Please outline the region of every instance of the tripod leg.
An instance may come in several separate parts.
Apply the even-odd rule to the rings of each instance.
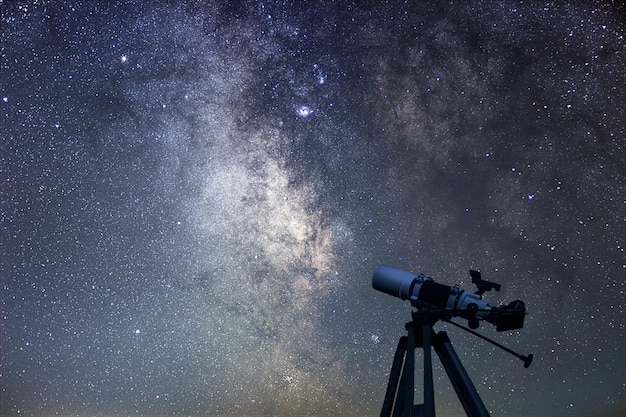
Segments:
[[[405,362],[396,402],[397,406],[393,414],[394,417],[435,417],[434,394],[432,363],[431,341],[433,333],[432,324],[420,317],[412,323],[407,324],[407,348]],[[424,375],[423,383],[424,395],[424,404],[414,405],[415,383],[415,350],[418,346],[423,349]]]
[[[432,364],[431,337],[433,330],[431,326],[424,324],[422,327],[422,338],[424,369],[423,367],[424,375],[423,385],[424,393],[424,401],[421,407],[421,412],[420,416],[427,417],[435,417],[434,389]]]
[[[433,344],[463,406],[468,417],[489,417],[489,414],[476,389],[456,353],[446,333],[440,332],[433,336],[436,338]]]
[[[403,335],[400,339],[394,356],[393,363],[390,373],[389,380],[382,409],[381,410],[380,417],[391,417],[391,413],[393,408],[394,402],[396,395],[399,381],[404,360],[407,350],[407,337]]]
[[[414,378],[415,356],[416,340],[414,327],[410,324],[407,328],[407,348],[406,355],[398,392],[396,404],[393,415],[395,417],[412,417],[414,394]]]

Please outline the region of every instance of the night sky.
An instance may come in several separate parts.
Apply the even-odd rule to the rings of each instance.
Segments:
[[[379,263],[431,276],[438,282],[475,291],[467,271],[478,268],[485,279],[502,284],[502,291],[484,294],[491,306],[522,299],[529,310],[523,330],[500,333],[484,322],[479,331],[523,354],[535,353],[532,366],[450,325],[437,323],[436,330],[446,330],[489,411],[495,416],[614,416],[626,414],[626,184],[626,49],[623,6],[597,1],[541,2],[357,2],[265,2],[71,1],[0,1],[2,51],[1,88],[1,416],[376,416],[380,411],[395,348],[412,311],[409,304],[371,288],[371,275]],[[439,362],[434,359],[437,416],[458,416],[464,412]]]

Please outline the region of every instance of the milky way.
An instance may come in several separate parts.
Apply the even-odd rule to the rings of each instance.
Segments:
[[[247,2],[233,6],[184,2],[45,2],[11,2],[2,7],[2,368],[1,415],[154,415],[233,416],[247,415],[374,416],[380,412],[395,347],[410,316],[411,306],[371,288],[371,274],[382,262],[472,290],[468,269],[481,269],[484,278],[503,284],[502,292],[485,294],[490,305],[523,299],[529,312],[523,330],[500,334],[484,323],[480,332],[524,354],[533,352],[536,360],[527,370],[513,357],[457,329],[443,325],[492,415],[619,415],[626,410],[625,257],[624,8],[612,5],[490,3],[363,6],[341,2],[308,5]],[[434,364],[438,416],[464,413],[441,366]]]

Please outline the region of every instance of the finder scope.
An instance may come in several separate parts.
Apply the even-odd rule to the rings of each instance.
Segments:
[[[372,285],[374,289],[410,302],[416,308],[438,312],[467,319],[469,327],[473,329],[478,328],[478,320],[484,320],[495,325],[497,331],[513,330],[522,328],[526,312],[524,303],[519,300],[497,307],[492,307],[480,297],[486,291],[493,289],[500,290],[500,285],[482,279],[478,271],[469,271],[473,282],[478,286],[478,292],[472,293],[461,289],[458,285],[450,286],[437,283],[431,278],[422,274],[416,275],[412,273],[381,264],[375,271],[372,280]]]

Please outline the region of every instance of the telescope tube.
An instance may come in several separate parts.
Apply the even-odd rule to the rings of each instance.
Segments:
[[[465,291],[456,286],[449,286],[437,283],[431,278],[398,269],[385,265],[380,265],[375,271],[372,278],[372,285],[374,289],[399,298],[403,300],[409,300],[414,307],[426,307],[438,309],[459,310],[475,309],[480,311],[474,313],[476,317],[490,321],[495,320],[487,310],[491,310],[491,306],[481,299],[479,295]],[[465,316],[461,313],[453,313],[453,315]]]

